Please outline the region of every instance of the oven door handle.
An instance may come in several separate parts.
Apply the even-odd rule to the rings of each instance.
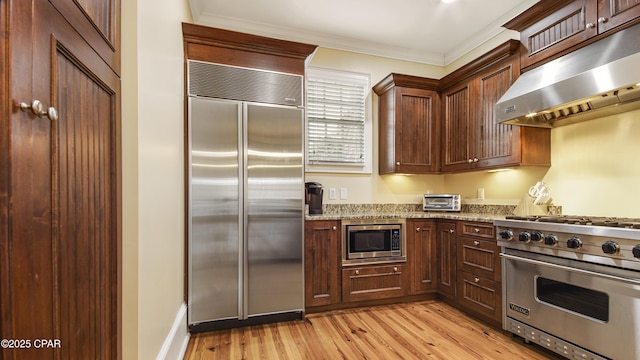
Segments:
[[[500,255],[502,258],[529,263],[537,265],[545,266],[566,271],[583,274],[603,277],[608,279],[630,283],[637,285],[640,285],[640,280],[636,280],[612,275],[580,269],[570,267],[533,259],[502,253]]]

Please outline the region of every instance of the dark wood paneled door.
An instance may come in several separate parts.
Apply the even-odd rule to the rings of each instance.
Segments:
[[[117,1],[83,0],[45,0],[19,1],[1,0],[2,34],[2,123],[0,127],[1,164],[0,179],[0,250],[0,308],[2,319],[0,330],[2,339],[23,339],[1,346],[0,359],[120,359],[121,288],[120,121],[120,99],[118,19],[119,5]]]

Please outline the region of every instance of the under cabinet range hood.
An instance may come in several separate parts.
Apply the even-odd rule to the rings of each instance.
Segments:
[[[638,24],[522,74],[496,104],[496,122],[525,126],[554,127],[565,125],[640,108],[640,24]]]

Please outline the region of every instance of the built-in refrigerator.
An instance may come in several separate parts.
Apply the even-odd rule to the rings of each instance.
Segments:
[[[304,306],[303,229],[304,190],[303,167],[303,141],[302,78],[297,76],[190,61],[188,65],[189,74],[188,117],[188,324],[192,333],[242,325],[301,318]],[[299,85],[281,90],[275,90],[283,81]],[[265,99],[263,91],[272,91]]]

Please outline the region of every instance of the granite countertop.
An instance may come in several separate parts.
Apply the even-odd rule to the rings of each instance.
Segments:
[[[492,223],[496,219],[504,219],[506,215],[491,214],[485,213],[457,212],[431,212],[417,211],[415,212],[376,213],[341,213],[329,214],[307,215],[305,216],[305,220],[345,220],[374,219],[442,219],[461,220]]]
[[[475,204],[468,204],[462,203],[460,212],[432,211],[426,212],[422,210],[422,204],[323,204],[323,214],[313,215],[305,214],[305,220],[341,220],[380,219],[444,219],[474,221],[491,223],[497,219],[504,219],[506,215],[513,215],[516,205]],[[549,214],[558,215],[562,213],[562,207],[558,206],[549,206],[548,209]]]
[[[503,219],[508,215],[512,214],[515,207],[510,205],[462,204],[460,212],[433,211],[426,212],[422,210],[422,204],[334,204],[326,205],[323,206],[323,214],[313,215],[306,214],[305,220],[343,220],[380,219],[444,219],[474,221],[491,223],[496,219]]]

